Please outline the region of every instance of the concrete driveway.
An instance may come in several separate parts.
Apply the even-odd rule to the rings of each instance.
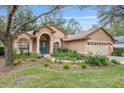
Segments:
[[[124,57],[114,56],[108,56],[109,59],[114,59],[118,61],[123,64],[124,64]]]

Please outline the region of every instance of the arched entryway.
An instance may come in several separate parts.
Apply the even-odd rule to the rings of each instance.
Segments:
[[[40,38],[40,49],[39,49],[41,54],[49,54],[50,52],[50,36],[47,34],[42,34]]]

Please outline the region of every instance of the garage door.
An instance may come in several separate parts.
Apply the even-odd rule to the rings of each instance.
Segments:
[[[88,52],[92,52],[93,54],[104,55],[110,55],[109,48],[109,44],[108,43],[94,42],[89,42],[87,46],[88,46]]]

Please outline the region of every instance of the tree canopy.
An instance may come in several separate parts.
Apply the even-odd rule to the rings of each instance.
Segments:
[[[65,32],[69,34],[74,34],[79,32],[80,30],[81,32],[81,26],[79,22],[75,19],[74,18],[68,19],[66,19],[62,16],[50,15],[52,16],[48,16],[42,17],[40,22],[42,23],[40,24],[41,26],[44,25],[51,24],[56,26],[60,29],[61,29]]]
[[[99,14],[98,12],[99,16],[100,22],[102,25],[111,24],[113,22],[119,22],[123,20],[124,18],[124,6],[122,5],[110,5],[108,6],[99,6],[98,8]]]
[[[15,31],[16,31],[17,27],[21,25],[25,22],[30,20],[31,19],[35,18],[37,16],[33,16],[32,10],[28,7],[20,7],[18,12],[17,10],[13,17],[12,23],[13,25],[12,26],[12,30]],[[19,30],[21,31],[30,31],[35,29],[37,25],[36,22],[37,21],[34,21],[24,26]]]
[[[124,6],[122,5],[111,5],[107,6],[99,6],[98,9],[98,17],[101,25],[104,26],[105,26],[105,27],[111,35],[116,36],[124,35],[124,30],[123,32],[124,26]]]

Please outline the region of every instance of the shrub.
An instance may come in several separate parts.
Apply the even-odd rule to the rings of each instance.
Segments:
[[[83,63],[82,64],[81,62],[80,67],[84,69],[85,67],[86,69],[87,65]]]
[[[123,56],[124,50],[124,48],[115,48],[113,54],[115,56]]]
[[[63,68],[65,69],[69,69],[70,67],[70,65],[68,64],[63,64]]]
[[[15,65],[20,64],[18,63],[22,63],[18,60],[20,59],[15,59],[13,63]]]
[[[32,53],[31,52],[30,57],[37,58],[41,58],[43,55],[36,53]]]
[[[59,48],[53,51],[55,52],[52,53],[52,57],[53,56],[59,59],[70,60],[82,60],[84,56],[81,54],[80,54],[75,51],[74,51],[67,49],[63,48]]]
[[[37,54],[37,58],[40,58],[44,56],[40,54]]]
[[[21,48],[20,53],[21,56],[22,54],[23,56],[24,52]]]
[[[46,68],[48,66],[50,62],[48,60],[43,63]]]
[[[111,62],[115,64],[120,64],[120,62],[116,60],[112,59]]]
[[[4,54],[4,48],[5,50],[4,46],[0,46],[0,56],[3,56]]]
[[[90,55],[88,56],[87,56],[86,60],[85,58],[86,63],[99,66],[102,65],[107,65],[109,61],[109,59],[107,57],[98,55],[91,55],[93,56]]]
[[[14,57],[17,58],[30,58],[28,57],[37,58],[41,58],[43,55],[36,53],[24,52],[22,49],[18,54],[16,50],[14,50],[13,53]]]

